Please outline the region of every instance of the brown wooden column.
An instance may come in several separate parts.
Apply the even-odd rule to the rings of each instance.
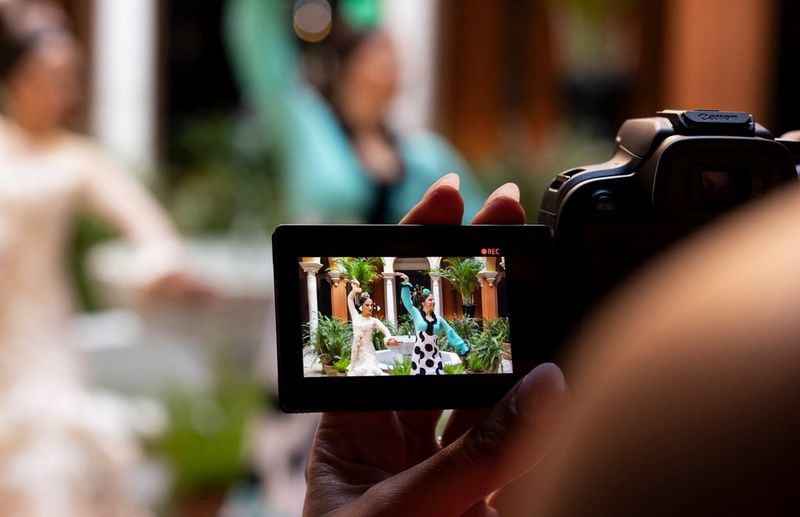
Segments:
[[[665,71],[663,78],[665,85],[663,104],[665,108],[682,109],[700,108],[747,111],[753,113],[759,122],[769,127],[771,109],[769,96],[775,40],[772,30],[776,9],[775,0],[673,0],[666,5]]]
[[[331,305],[333,317],[344,321],[348,321],[347,296],[346,281],[339,270],[334,258],[329,258],[329,266],[330,270],[328,274],[331,284]]]
[[[503,77],[503,10],[502,3],[480,0],[446,0],[440,4],[438,19],[440,27],[439,42],[441,55],[439,59],[438,74],[437,110],[441,128],[454,145],[470,160],[484,159],[497,151],[503,108],[501,81]]]
[[[379,270],[378,275],[370,289],[370,296],[377,307],[378,306],[382,310],[374,312],[373,316],[379,319],[385,319],[386,315],[385,308],[386,304],[384,288],[384,280]]]

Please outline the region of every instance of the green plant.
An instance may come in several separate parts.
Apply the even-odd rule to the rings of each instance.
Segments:
[[[468,343],[471,343],[480,332],[480,323],[478,319],[466,315],[462,318],[451,320],[446,320],[455,333]],[[445,335],[443,334],[437,337],[437,344],[442,351],[459,352],[449,342]]]
[[[499,318],[491,320],[484,321],[484,331],[493,336],[495,336],[503,342],[508,342],[510,333],[509,323],[507,318]]]
[[[372,285],[375,279],[378,278],[378,267],[382,265],[380,259],[373,257],[344,257],[337,259],[337,263],[344,272],[347,279],[354,279],[358,281],[363,292],[367,293],[371,292]]]
[[[391,370],[393,375],[411,375],[411,368],[412,362],[410,358],[406,357],[401,361],[396,360]]]
[[[74,222],[73,227],[71,250],[67,264],[73,281],[74,291],[83,310],[92,312],[101,309],[102,305],[95,295],[92,289],[92,282],[86,264],[86,259],[92,247],[100,243],[112,235],[107,226],[99,219],[80,214]]]
[[[350,358],[346,356],[340,358],[333,363],[334,368],[337,372],[342,374],[347,373],[350,362]]]
[[[448,375],[452,375],[463,374],[465,373],[465,368],[463,364],[452,365],[444,364],[444,373]]]
[[[451,257],[444,260],[448,265],[444,268],[432,268],[429,274],[436,274],[448,280],[456,290],[460,293],[463,305],[473,305],[473,294],[478,287],[477,278],[478,273],[483,269],[483,263],[475,258],[463,258]]]
[[[469,316],[465,316],[459,319],[448,320],[450,327],[463,339],[469,342],[481,331],[480,324],[478,319]]]
[[[233,365],[230,358],[223,356],[216,359],[214,368],[216,381],[210,390],[201,392],[182,387],[175,386],[165,391],[163,398],[169,417],[169,427],[167,433],[154,446],[156,451],[163,455],[171,465],[175,480],[175,492],[180,496],[190,493],[200,493],[228,486],[245,475],[248,463],[245,453],[247,430],[253,418],[263,406],[263,389],[259,381],[243,372],[240,366]]]
[[[312,346],[322,365],[332,365],[338,360],[344,357],[349,358],[353,334],[350,322],[319,314],[316,335],[311,335],[310,322],[303,325],[304,342],[306,346]]]
[[[486,365],[484,359],[480,356],[473,353],[468,356],[466,361],[468,370],[474,373],[482,373],[487,370]]]
[[[412,335],[412,336],[416,334],[416,329],[412,319],[408,313],[399,315],[396,328],[397,334],[395,335]]]
[[[282,219],[285,208],[279,176],[278,157],[275,151],[267,146],[258,129],[235,113],[219,112],[199,114],[176,119],[167,140],[165,165],[159,176],[158,192],[181,231],[193,233],[223,232],[231,231],[260,233],[275,226]]]
[[[471,356],[479,358],[484,367],[484,371],[491,372],[497,371],[501,364],[503,357],[504,349],[502,336],[492,334],[488,332],[483,332],[477,336],[471,344],[472,348]]]

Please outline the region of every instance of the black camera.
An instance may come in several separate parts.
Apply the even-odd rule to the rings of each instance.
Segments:
[[[776,140],[746,113],[699,110],[658,112],[657,117],[627,120],[618,132],[616,153],[605,163],[572,169],[556,176],[544,195],[538,225],[474,226],[359,225],[281,226],[272,235],[278,332],[279,399],[284,411],[301,411],[410,409],[484,407],[492,404],[536,364],[559,359],[563,343],[585,314],[648,258],[719,215],[798,178],[799,142]]]
[[[647,259],[716,217],[764,195],[781,184],[797,180],[800,161],[800,142],[776,139],[747,113],[710,110],[676,111],[659,111],[655,117],[627,120],[618,131],[616,151],[608,162],[566,170],[554,178],[543,196],[539,221],[551,229],[554,242],[555,263],[561,273],[553,297],[561,327],[556,333],[561,340],[575,327],[585,313],[627,276],[637,270]]]

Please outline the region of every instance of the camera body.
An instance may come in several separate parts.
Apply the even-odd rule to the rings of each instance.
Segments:
[[[627,120],[618,132],[616,152],[608,162],[568,170],[556,176],[544,194],[538,225],[466,226],[368,225],[281,225],[273,235],[273,248],[278,340],[279,401],[285,411],[377,410],[484,407],[491,405],[536,364],[561,359],[562,346],[590,309],[652,256],[717,217],[798,178],[800,142],[776,140],[747,113],[699,110],[659,112],[656,117]],[[460,340],[456,322],[464,320],[466,297],[442,279],[442,267],[461,260],[479,262],[478,329],[469,339]],[[377,282],[373,307],[386,306],[386,313],[362,313],[352,304],[360,287],[348,281],[345,260],[357,256],[363,269],[370,263]],[[428,287],[438,311],[411,306],[407,276]],[[369,318],[383,318],[392,329],[386,343],[408,340],[406,351],[380,350],[380,326]],[[426,371],[437,375],[416,375],[427,360],[453,363]],[[400,332],[400,314],[416,317],[416,328]],[[463,352],[463,341],[473,350],[466,356],[445,351],[446,341]],[[491,371],[474,368],[472,356],[492,363]],[[378,341],[373,346],[358,337],[365,327]],[[341,366],[339,373],[324,374],[335,366]],[[431,347],[434,360],[422,350]],[[400,374],[404,361],[411,364]],[[328,346],[337,340],[339,348]]]
[[[553,294],[560,318],[560,339],[564,339],[588,311],[627,276],[634,272],[652,256],[713,219],[765,194],[787,182],[797,181],[800,161],[800,142],[775,139],[747,113],[709,110],[678,111],[668,110],[649,118],[629,119],[618,131],[616,152],[608,162],[566,170],[554,177],[543,197],[538,221],[552,229],[556,265],[565,272]]]

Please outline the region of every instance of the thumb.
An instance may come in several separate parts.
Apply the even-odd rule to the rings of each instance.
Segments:
[[[568,395],[565,381],[559,369],[554,364],[543,364],[534,369],[515,386],[492,410],[482,421],[450,445],[420,464],[374,486],[358,502],[369,506],[352,509],[379,513],[384,510],[401,514],[418,512],[421,502],[430,514],[459,514],[466,511],[493,491],[525,473],[544,457],[554,440],[558,426],[567,407]]]

